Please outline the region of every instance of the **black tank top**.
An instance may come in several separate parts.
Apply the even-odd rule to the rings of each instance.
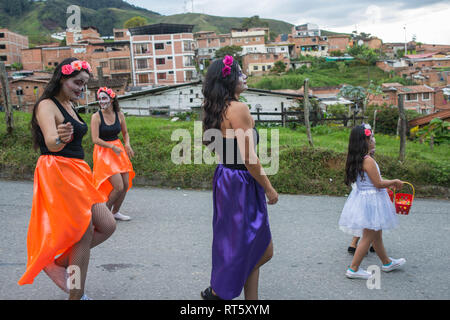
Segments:
[[[245,165],[243,159],[242,161],[238,146],[237,138],[227,138],[223,137],[223,149],[222,154],[220,157],[223,165],[228,168],[238,170],[248,170]],[[259,142],[259,134],[255,126],[253,129],[253,136],[257,145]],[[233,160],[227,159],[227,155],[226,150],[233,150]],[[255,138],[256,134],[256,139]]]
[[[66,144],[64,148],[60,151],[56,152],[51,152],[47,147],[43,138],[39,142],[40,150],[42,155],[50,155],[61,156],[65,157],[72,158],[84,159],[84,151],[82,145],[82,140],[83,136],[87,133],[88,129],[87,125],[74,109],[73,109],[79,121],[75,120],[65,109],[56,98],[52,97],[50,98],[56,105],[62,114],[64,118],[63,124],[69,122],[72,124],[74,133],[73,134],[73,139],[70,143]],[[41,129],[39,127],[40,136],[43,137]],[[81,121],[82,123],[78,122]]]
[[[118,135],[121,131],[121,127],[119,118],[118,113],[114,110],[115,116],[115,120],[114,124],[110,125],[107,125],[104,120],[101,110],[98,110],[99,113],[101,121],[99,129],[99,138],[105,141],[113,141],[118,139]]]

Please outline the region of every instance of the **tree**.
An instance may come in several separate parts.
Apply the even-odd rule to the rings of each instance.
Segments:
[[[140,16],[136,16],[132,18],[131,18],[124,23],[124,28],[132,28],[147,25],[148,23],[146,19]]]
[[[241,25],[242,28],[247,28],[264,27],[268,28],[269,26],[268,22],[264,21],[262,21],[258,15],[256,15],[249,18],[244,18],[244,19]]]
[[[281,73],[285,72],[286,68],[286,66],[283,61],[276,61],[270,72],[275,73],[281,74]]]

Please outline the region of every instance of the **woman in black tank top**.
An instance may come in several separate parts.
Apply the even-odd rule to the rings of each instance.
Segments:
[[[27,237],[28,257],[26,271],[18,282],[19,285],[30,284],[43,269],[57,286],[69,294],[69,299],[89,299],[84,293],[84,289],[91,248],[101,243],[111,236],[115,229],[115,221],[105,203],[108,198],[98,192],[93,183],[92,171],[84,159],[84,152],[81,140],[88,130],[87,125],[74,109],[71,102],[79,99],[90,76],[91,69],[88,63],[74,58],[69,58],[62,61],[56,68],[53,75],[44,92],[34,107],[31,124],[35,150],[39,148],[41,152],[35,170],[32,208]],[[67,281],[70,273],[72,282]]]
[[[103,194],[108,197],[107,206],[112,212],[115,219],[126,221],[132,219],[128,216],[120,213],[119,210],[123,202],[127,192],[132,187],[132,181],[135,175],[130,159],[135,154],[130,146],[129,135],[127,129],[124,115],[120,110],[116,94],[113,90],[106,87],[102,87],[97,92],[97,96],[100,106],[100,110],[91,117],[91,135],[94,146],[93,160],[94,162],[93,174],[96,188]],[[118,136],[122,130],[125,147],[123,145]]]

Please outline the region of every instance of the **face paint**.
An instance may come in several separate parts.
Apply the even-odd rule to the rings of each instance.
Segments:
[[[70,98],[72,100],[77,100],[84,97],[84,88],[86,84],[89,79],[89,75],[85,72],[80,72],[77,76],[68,78],[62,82],[62,90],[66,96]]]
[[[99,95],[99,104],[101,109],[107,109],[111,104],[111,100],[109,96],[109,95],[104,92],[101,92]]]

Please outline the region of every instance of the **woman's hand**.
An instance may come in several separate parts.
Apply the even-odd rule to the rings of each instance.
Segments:
[[[57,127],[57,131],[58,135],[62,142],[66,144],[72,141],[73,139],[73,127],[71,123],[70,122],[66,122],[68,123],[58,125]]]
[[[276,204],[278,201],[278,194],[274,188],[272,187],[271,187],[265,192],[267,197],[269,201],[268,202],[269,205],[274,204]]]
[[[118,147],[114,145],[113,145],[112,149],[117,155],[121,155],[120,154],[122,151],[123,150]]]
[[[133,157],[134,157],[134,152],[130,145],[129,144],[125,144],[125,150],[127,154],[130,159]]]

